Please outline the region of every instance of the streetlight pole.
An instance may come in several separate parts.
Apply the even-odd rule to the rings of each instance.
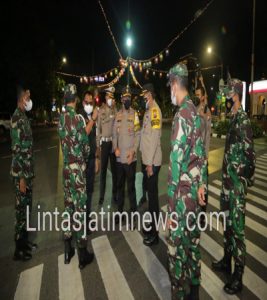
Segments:
[[[253,20],[252,37],[252,45],[251,62],[251,92],[250,101],[251,101],[250,108],[250,115],[251,117],[253,113],[254,101],[253,86],[254,78],[254,72],[255,54],[255,22],[256,4],[256,0],[253,0]],[[252,99],[252,102],[251,100]]]

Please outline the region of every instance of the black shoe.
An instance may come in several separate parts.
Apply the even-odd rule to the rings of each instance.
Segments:
[[[74,247],[71,246],[71,238],[64,240],[65,251],[64,254],[64,264],[69,264],[71,260],[71,258],[75,255],[75,251]]]
[[[224,286],[224,291],[228,294],[233,295],[241,291],[243,286],[242,281],[242,279],[244,268],[243,266],[235,265],[235,270],[230,281]]]
[[[31,251],[36,251],[36,250],[38,247],[39,246],[35,243],[33,243],[29,241],[27,241],[26,248],[26,250]]]
[[[101,197],[99,200],[99,204],[98,202],[99,206],[103,205],[104,201],[103,197],[102,199]]]
[[[82,269],[87,265],[91,263],[92,262],[94,258],[94,254],[89,252],[88,251],[86,248],[80,248],[78,249],[79,261],[79,268]]]
[[[157,234],[155,235],[151,235],[144,238],[143,243],[144,245],[149,246],[155,245],[159,243],[159,238]]]
[[[117,226],[120,222],[121,219],[122,223],[125,221],[125,215],[121,215],[123,216],[121,217],[118,215],[116,215],[115,218],[115,223]]]
[[[145,196],[143,196],[140,200],[138,205],[139,209],[146,201],[147,203],[147,200]]]
[[[232,256],[230,254],[226,253],[225,253],[224,257],[221,260],[212,262],[212,268],[216,271],[224,272],[228,274],[231,274],[231,260]]]
[[[26,261],[30,260],[32,257],[32,255],[31,254],[27,252],[26,245],[26,241],[22,239],[20,239],[16,241],[16,248],[14,253],[13,260],[18,261],[16,260]]]
[[[188,299],[193,300],[199,300],[199,285],[191,285],[190,288],[190,293]]]

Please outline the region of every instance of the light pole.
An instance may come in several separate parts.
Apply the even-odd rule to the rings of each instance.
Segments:
[[[132,38],[129,36],[126,38],[126,45],[128,52],[128,58],[130,57],[130,52],[133,42]],[[127,85],[129,85],[129,67],[130,69],[129,62],[129,58],[128,60],[127,75]]]
[[[214,55],[216,57],[220,60],[221,68],[221,79],[223,79],[223,61],[221,56],[220,56],[214,52],[212,47],[210,46],[208,46],[207,49],[207,53],[210,55]]]

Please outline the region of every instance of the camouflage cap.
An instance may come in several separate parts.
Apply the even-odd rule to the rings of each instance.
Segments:
[[[229,80],[226,87],[224,91],[226,95],[229,99],[229,96],[231,99],[232,94],[242,94],[243,92],[243,84],[241,80],[232,78],[234,79],[232,79]]]
[[[175,65],[169,70],[168,77],[169,75],[169,80],[168,84],[170,84],[171,80],[175,77],[188,77],[188,70],[186,65],[182,63],[179,63]]]
[[[67,84],[64,88],[64,99],[65,103],[72,102],[77,96],[77,92],[76,85],[74,84]]]

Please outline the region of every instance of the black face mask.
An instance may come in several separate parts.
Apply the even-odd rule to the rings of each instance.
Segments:
[[[193,102],[196,107],[200,104],[200,100],[199,97],[195,96],[194,96],[192,100]]]
[[[131,100],[130,99],[126,99],[123,104],[124,104],[125,109],[128,110],[130,108],[131,104]]]

